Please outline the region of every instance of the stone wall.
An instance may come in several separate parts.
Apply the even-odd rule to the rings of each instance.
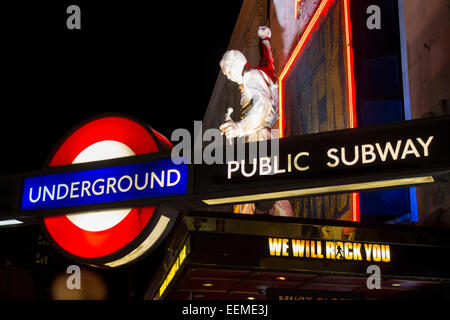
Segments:
[[[449,114],[448,106],[450,98],[450,0],[433,0],[429,1],[417,0],[403,0],[407,50],[409,83],[412,119]],[[434,185],[423,186],[417,188],[419,223],[421,224],[442,226],[449,223],[445,215],[449,215],[450,199],[450,183],[439,183]]]
[[[448,104],[450,96],[450,0],[434,0],[430,1],[416,0],[403,0],[404,5],[406,37],[408,57],[408,64],[412,120],[431,115],[438,115],[444,113],[443,104]]]

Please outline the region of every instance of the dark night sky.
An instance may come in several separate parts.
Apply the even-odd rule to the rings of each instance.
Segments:
[[[103,112],[123,112],[136,116],[170,138],[171,132],[177,128],[192,129],[194,120],[202,120],[219,70],[218,63],[227,46],[242,3],[238,0],[216,1],[95,1],[54,1],[20,1],[2,5],[1,22],[2,44],[1,129],[0,133],[3,149],[0,166],[0,175],[40,169],[55,144],[74,125],[88,117]],[[71,4],[80,4],[82,29],[69,31],[66,27],[66,7]]]
[[[41,169],[54,146],[73,126],[90,116],[105,112],[122,112],[135,116],[170,138],[172,131],[177,128],[193,129],[193,120],[202,120],[219,71],[219,62],[228,45],[242,2],[238,0],[216,1],[137,1],[75,0],[27,1],[3,2],[0,14],[0,31],[2,36],[0,137],[2,148],[0,164],[0,176]],[[153,254],[137,264],[119,271],[101,273],[109,287],[111,298],[127,298],[129,286],[136,286],[139,295],[145,292],[151,273],[164,249],[161,245]],[[0,233],[0,257],[12,260],[14,266],[27,265],[33,258],[36,239],[35,227],[20,227],[16,229],[2,229]],[[72,4],[80,5],[82,29],[69,31],[66,27],[66,8]],[[49,271],[37,272],[35,281],[45,284]]]

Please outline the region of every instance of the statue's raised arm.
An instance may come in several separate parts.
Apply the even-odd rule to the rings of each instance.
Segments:
[[[249,65],[246,58],[240,51],[234,50],[227,51],[220,62],[220,66],[223,73],[230,80],[238,84],[241,92],[241,121],[235,122],[230,119],[224,123],[219,127],[222,132],[227,138],[246,137],[248,141],[255,141],[270,138],[270,130],[275,122],[278,118],[278,93],[275,75],[274,64],[270,43],[271,32],[268,27],[263,26],[258,28],[258,36],[260,37],[262,50],[261,61],[258,67],[253,67]]]
[[[270,41],[271,37],[271,29],[265,26],[260,26],[258,30],[258,35],[261,40],[261,58],[260,63],[257,68],[261,70],[272,80],[273,83],[277,83],[277,80],[275,74],[274,58],[273,57]]]
[[[219,128],[228,139],[239,137],[245,137],[246,141],[251,142],[268,139],[271,139],[271,131],[273,126],[278,118],[278,89],[274,66],[274,61],[270,44],[271,30],[267,27],[259,27],[258,31],[258,35],[261,41],[261,61],[257,68],[249,65],[246,58],[240,51],[234,50],[227,51],[220,62],[220,66],[223,73],[228,79],[238,84],[241,93],[240,106],[240,112],[241,120],[236,122],[231,119],[231,113],[229,107],[226,112],[225,121]],[[288,200],[274,201],[268,201],[260,201],[243,205],[237,210],[241,213],[256,214],[268,214],[282,216],[293,216],[292,208]]]

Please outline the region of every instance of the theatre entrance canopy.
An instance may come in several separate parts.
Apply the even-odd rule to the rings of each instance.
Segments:
[[[450,253],[450,237],[445,229],[434,229],[392,225],[374,225],[362,223],[291,218],[281,218],[267,216],[229,215],[212,212],[192,211],[179,221],[169,241],[168,250],[146,294],[146,299],[264,299],[287,300],[320,299],[380,299],[440,297],[450,278],[450,265],[443,257]],[[370,276],[380,270],[380,289],[370,288]]]

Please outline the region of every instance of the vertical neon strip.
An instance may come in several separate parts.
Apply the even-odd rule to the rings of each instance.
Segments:
[[[344,0],[344,13],[345,27],[346,45],[347,67],[347,83],[349,102],[348,111],[349,109],[349,124],[350,128],[357,128],[356,106],[354,75],[353,47],[352,42],[352,34],[350,14],[350,0]],[[359,193],[352,193],[353,215],[353,221],[360,221],[360,212],[359,197]]]
[[[399,0],[398,3],[399,25],[400,41],[401,56],[402,70],[403,92],[404,110],[404,120],[411,120],[412,118],[411,112],[410,95],[409,79],[408,60],[407,49],[405,20],[405,16],[404,5],[403,1]],[[409,187],[410,203],[410,221],[414,223],[418,222],[418,213],[417,198],[416,187]]]
[[[324,11],[325,8],[332,0],[322,0],[318,8],[309,23],[293,52],[280,75],[279,80],[279,126],[280,138],[285,137],[284,92],[284,80],[310,36],[313,29]],[[352,35],[350,13],[350,0],[344,0],[344,6],[345,33],[346,41],[347,79],[347,83],[349,102],[348,108],[349,112],[349,127],[352,128],[358,127],[357,126],[355,90],[354,75],[353,50],[352,43]],[[359,193],[352,193],[352,201],[353,221],[360,221]],[[296,9],[298,9],[298,2],[296,2]]]
[[[411,212],[410,217],[410,221],[414,223],[418,222],[418,213],[417,198],[416,187],[411,187],[409,188],[410,202],[410,208]]]
[[[351,23],[350,14],[350,0],[344,0],[345,29],[346,39],[347,70],[347,82],[349,102],[349,119],[350,128],[354,128],[357,127],[356,109],[355,100],[355,95],[354,72],[353,54],[352,37]]]

